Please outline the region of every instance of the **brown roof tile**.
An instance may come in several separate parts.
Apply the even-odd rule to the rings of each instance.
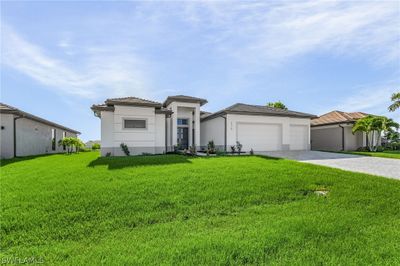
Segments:
[[[311,125],[313,126],[317,126],[333,124],[344,123],[350,123],[355,122],[355,121],[368,115],[368,114],[361,112],[350,112],[336,111],[332,111],[330,112],[322,115],[317,118],[311,120]]]

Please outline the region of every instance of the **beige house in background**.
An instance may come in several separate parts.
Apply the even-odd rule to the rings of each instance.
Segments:
[[[24,156],[65,152],[65,148],[58,145],[58,141],[66,137],[76,137],[80,132],[47,120],[33,115],[6,104],[0,103],[0,121],[1,125],[0,136],[0,154],[2,159],[11,158],[19,156]]]
[[[368,114],[360,112],[354,112],[332,111],[311,120],[311,149],[314,150],[339,151],[352,150],[357,150],[358,148],[366,146],[366,134],[362,132],[358,132],[352,135],[352,127],[357,120],[368,115]]]

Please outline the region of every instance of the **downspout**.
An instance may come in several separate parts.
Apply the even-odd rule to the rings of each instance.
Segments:
[[[345,149],[345,143],[344,134],[345,136],[344,127],[341,125],[338,126],[342,128],[342,151],[346,150]]]
[[[168,151],[167,138],[168,140],[167,127],[168,129],[167,124],[167,118],[168,114],[166,112],[165,117],[165,153],[169,152]]]
[[[17,147],[16,138],[16,120],[24,117],[22,116],[16,116],[18,117],[14,117],[13,120],[13,126],[14,128],[13,133],[14,137],[13,140],[14,152],[14,156],[15,158],[17,153],[16,150],[16,145]]]

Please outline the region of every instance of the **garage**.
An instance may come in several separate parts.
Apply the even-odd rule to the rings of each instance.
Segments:
[[[274,151],[282,149],[282,124],[253,123],[246,123],[242,122],[237,124],[237,139],[243,146],[243,151],[249,151],[252,149],[255,151]]]
[[[290,125],[290,150],[306,150],[308,149],[309,131],[309,127],[305,125]]]

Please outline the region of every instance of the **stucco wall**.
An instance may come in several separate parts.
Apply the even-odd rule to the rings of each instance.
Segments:
[[[165,114],[155,114],[155,107],[144,107],[124,106],[116,105],[114,112],[104,111],[101,114],[101,143],[102,141],[101,152],[104,157],[108,152],[115,156],[121,156],[125,155],[120,147],[121,142],[122,143],[126,144],[130,150],[130,154],[135,155],[145,153],[161,153],[165,152]],[[123,126],[123,119],[146,119],[146,129],[125,129]]]
[[[76,137],[76,133],[69,132],[63,129],[55,127],[25,118],[20,118],[16,120],[16,156],[24,156],[65,152],[62,146],[58,146],[58,141],[63,138],[63,132],[66,132],[66,137]],[[14,140],[13,115],[7,114],[1,114],[1,125],[4,126],[4,130],[1,130],[1,158],[12,158],[14,155]],[[56,143],[55,150],[52,150],[52,131],[53,127],[56,131]]]
[[[0,114],[0,123],[2,128],[0,131],[0,144],[1,158],[11,158],[14,156],[13,135],[13,119],[14,115],[10,114]]]
[[[225,147],[225,119],[222,117],[217,117],[212,119],[201,122],[201,146],[203,147],[207,147],[208,142],[212,140],[213,140],[216,147],[220,149],[224,149]]]
[[[304,118],[294,118],[290,117],[270,116],[247,115],[227,114],[227,146],[235,145],[237,140],[237,128],[238,124],[245,122],[246,123],[274,124],[278,125],[282,128],[281,133],[281,150],[290,150],[291,135],[290,132],[291,125],[304,126],[309,129],[310,125],[310,119]],[[310,137],[307,135],[306,139],[308,143],[306,145],[308,150],[310,146]]]
[[[337,125],[329,125],[331,126],[313,127],[311,130],[312,150],[340,151],[343,149],[342,138],[342,128]],[[342,125],[344,128],[344,150],[356,150],[361,147],[365,146],[365,134],[358,132],[352,135],[352,125]]]
[[[65,152],[62,146],[58,146],[58,141],[63,138],[63,133],[65,130],[45,124],[40,123],[26,118],[23,118],[16,120],[16,129],[17,127],[16,136],[17,140],[16,142],[17,156],[24,156],[41,154],[52,153],[58,153]],[[55,150],[52,150],[52,129],[56,129],[56,141]],[[66,135],[68,137],[76,137],[76,135],[71,132],[67,132]]]

